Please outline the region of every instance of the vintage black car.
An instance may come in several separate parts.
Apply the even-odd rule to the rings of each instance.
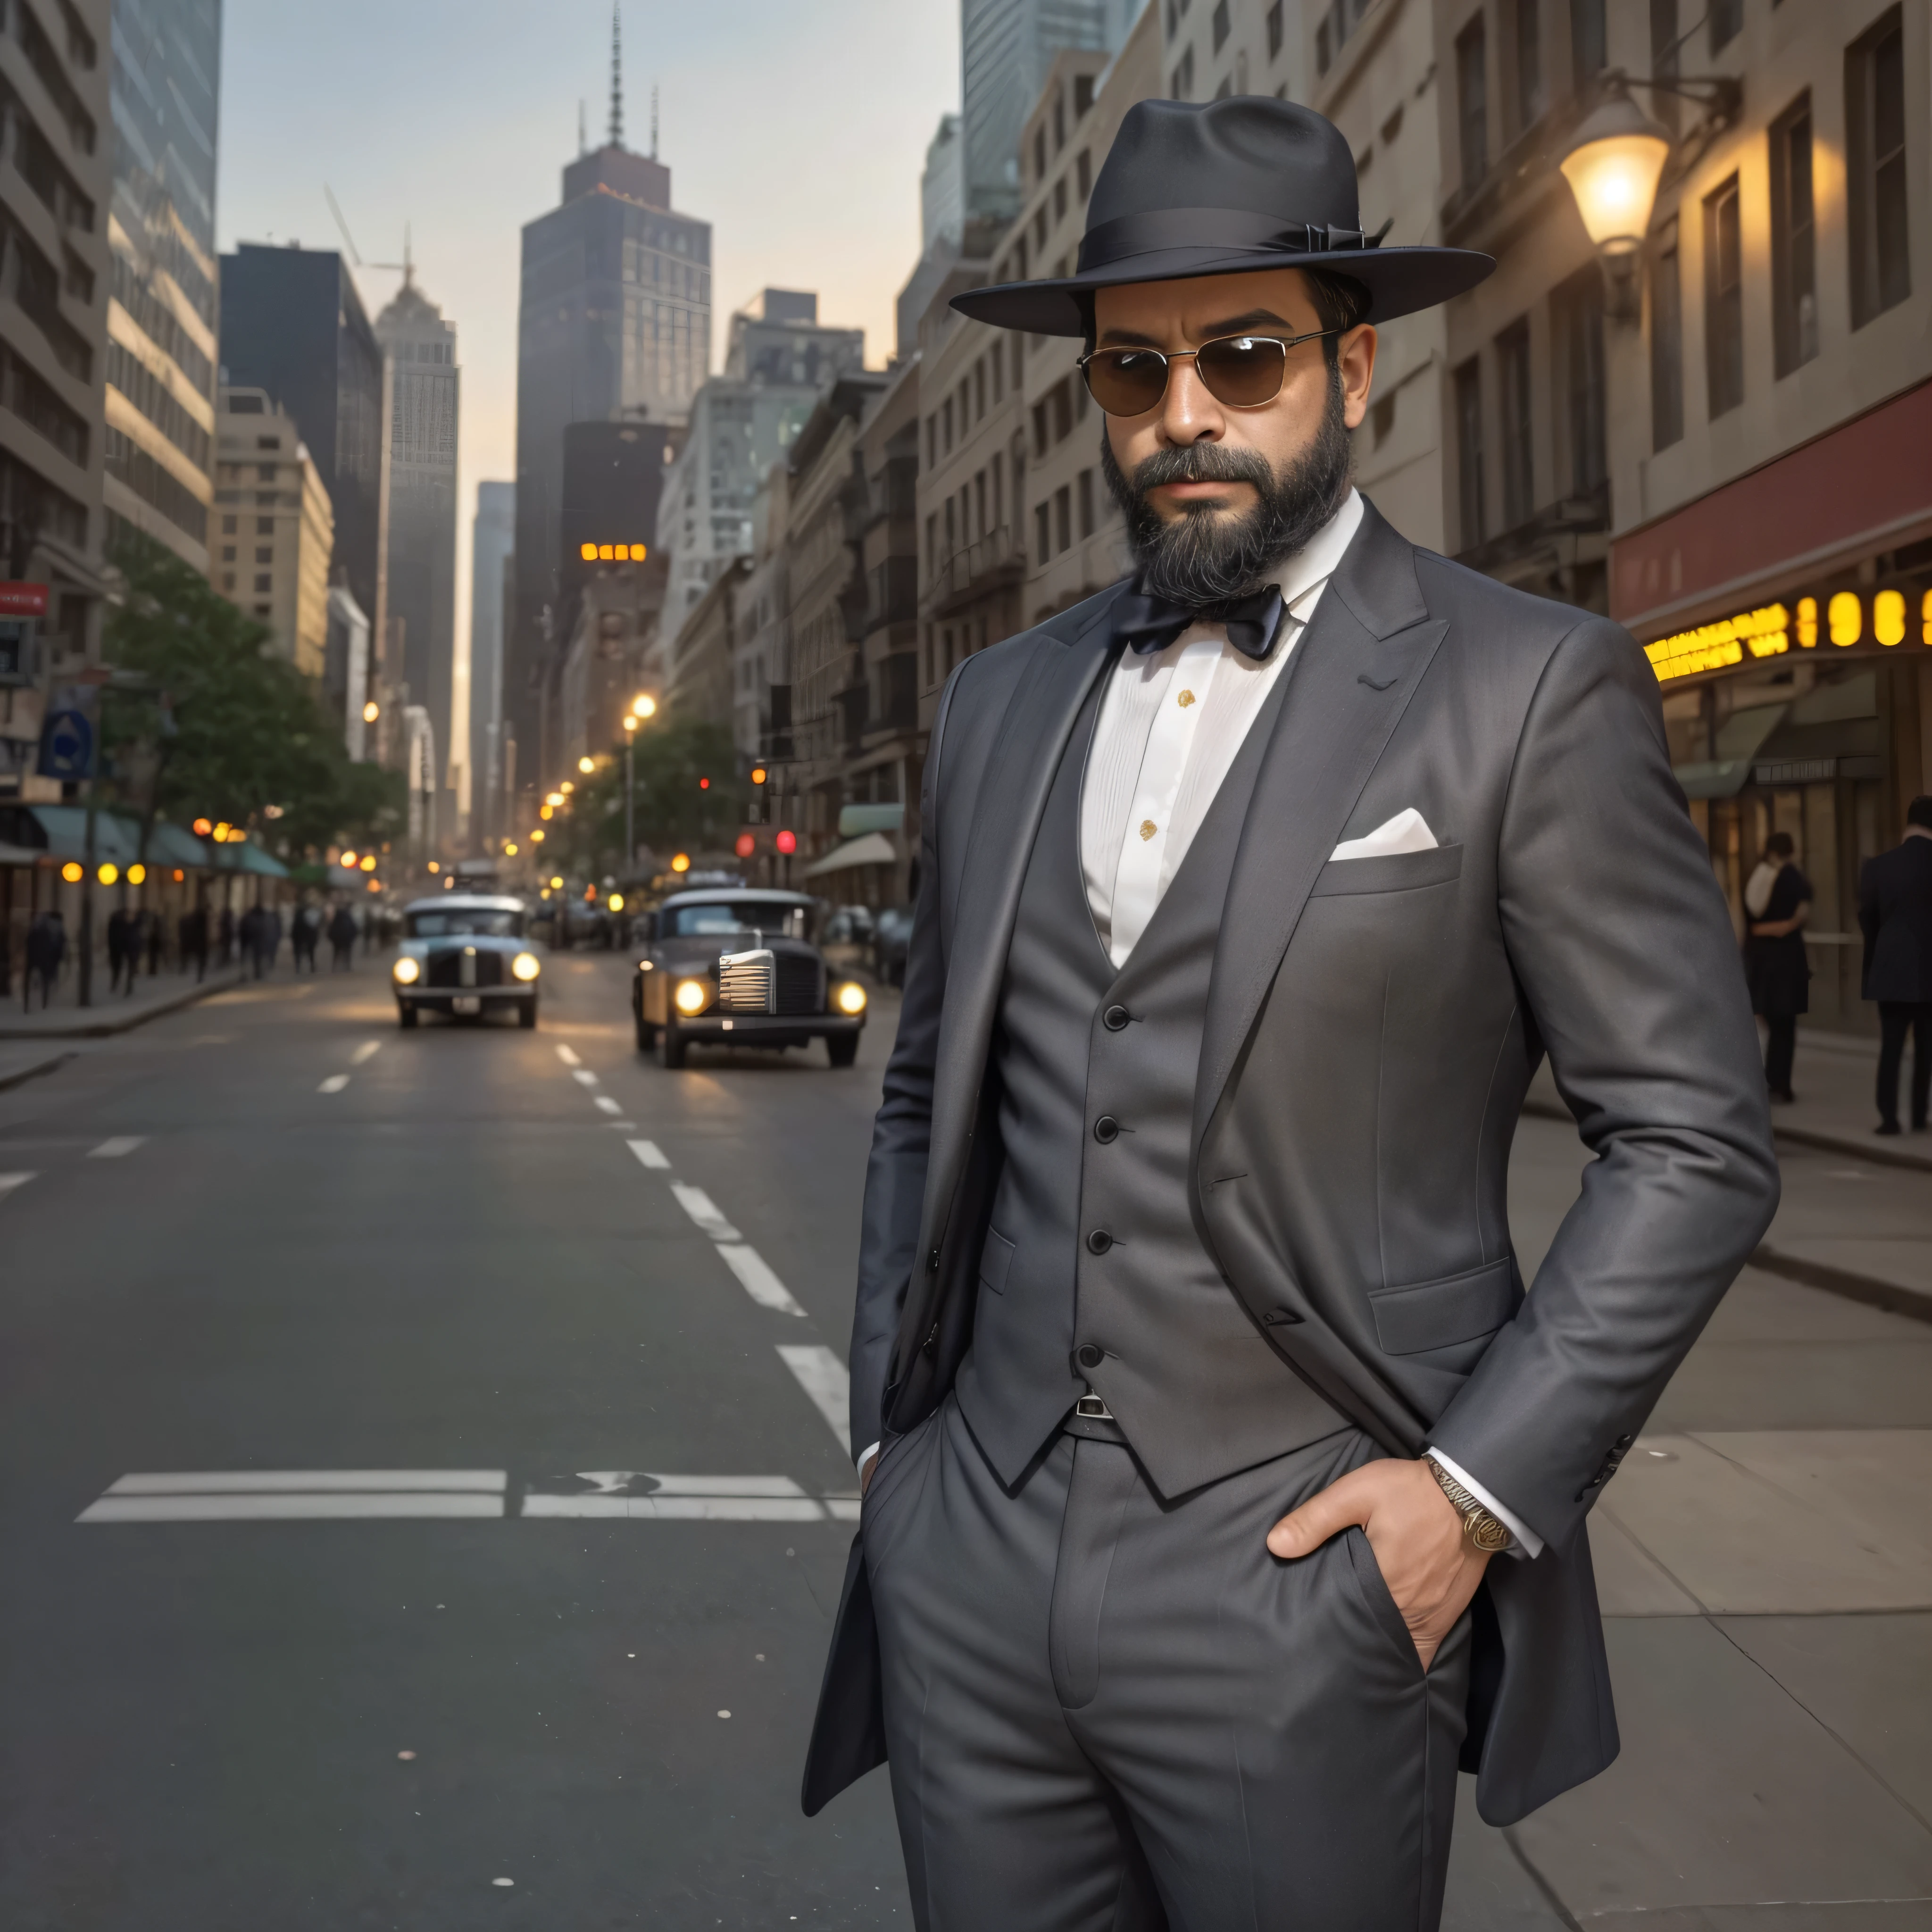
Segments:
[[[413,902],[405,909],[404,940],[391,972],[400,1026],[414,1028],[423,1009],[472,1018],[506,1009],[514,1010],[524,1028],[537,1025],[541,963],[526,940],[525,905],[514,897],[451,893]]]
[[[829,967],[813,938],[817,902],[803,894],[776,890],[715,886],[676,892],[641,922],[643,946],[632,980],[632,998],[639,1051],[655,1050],[665,1068],[680,1068],[692,1042],[773,1048],[802,1046],[821,1038],[835,1068],[853,1064],[866,1017],[867,993],[862,983]]]

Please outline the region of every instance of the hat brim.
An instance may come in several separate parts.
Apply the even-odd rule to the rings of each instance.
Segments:
[[[1177,248],[1143,254],[1068,278],[1025,281],[974,289],[954,296],[950,306],[972,319],[1002,328],[1049,335],[1084,337],[1087,330],[1088,299],[1100,288],[1258,272],[1321,269],[1350,278],[1367,290],[1370,306],[1358,320],[1378,323],[1439,304],[1473,288],[1494,270],[1495,259],[1478,251],[1419,245],[1306,252],[1205,247]]]

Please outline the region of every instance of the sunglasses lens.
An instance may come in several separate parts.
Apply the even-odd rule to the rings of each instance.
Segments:
[[[1144,414],[1160,404],[1167,383],[1166,359],[1156,352],[1128,349],[1100,351],[1087,359],[1084,368],[1088,391],[1103,412],[1114,416],[1132,416]]]
[[[1280,341],[1263,338],[1233,337],[1204,344],[1196,358],[1196,368],[1203,384],[1216,399],[1231,406],[1255,406],[1272,401],[1280,392],[1285,366],[1285,351]]]

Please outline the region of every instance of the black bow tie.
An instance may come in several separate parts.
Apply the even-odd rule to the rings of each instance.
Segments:
[[[1146,654],[1165,650],[1192,625],[1202,621],[1223,625],[1231,644],[1258,662],[1268,657],[1282,625],[1286,610],[1279,587],[1269,586],[1251,596],[1193,607],[1142,592],[1136,586],[1124,593],[1115,606],[1115,634],[1138,653]]]

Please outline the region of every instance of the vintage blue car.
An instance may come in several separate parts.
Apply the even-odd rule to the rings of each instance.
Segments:
[[[653,1048],[666,1068],[680,1068],[692,1042],[782,1048],[823,1039],[832,1066],[850,1066],[855,1060],[868,1000],[865,986],[830,965],[814,942],[813,928],[819,904],[807,895],[784,890],[722,885],[675,893],[642,922],[642,948],[632,979],[632,1000],[639,1051]]]
[[[400,1025],[413,1028],[422,1010],[440,1011],[458,1018],[482,1018],[494,1011],[514,1010],[521,1028],[536,1026],[541,962],[526,937],[526,913],[524,902],[515,898],[452,893],[415,901],[405,909],[400,952],[392,969]]]

